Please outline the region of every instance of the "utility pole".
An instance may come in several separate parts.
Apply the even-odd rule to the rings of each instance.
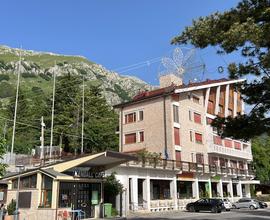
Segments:
[[[52,155],[53,140],[53,136],[54,120],[54,111],[55,95],[55,87],[56,75],[56,71],[54,71],[53,84],[53,93],[52,108],[51,123],[51,130],[50,145],[49,159],[51,159]]]
[[[45,124],[43,119],[43,115],[41,118],[41,138],[40,136],[41,146],[40,159],[44,161],[42,162],[45,163],[45,157],[44,152],[45,154],[44,147],[44,130]]]
[[[20,74],[22,58],[21,56],[21,52],[20,50],[20,54],[18,70],[17,82],[16,95],[15,108],[14,112],[13,129],[12,138],[11,149],[10,160],[13,155],[14,149],[15,136],[16,124],[17,111],[18,101],[19,88],[20,82]]]
[[[82,104],[82,126],[81,141],[81,154],[83,154],[84,150],[84,75],[83,78],[83,89]]]

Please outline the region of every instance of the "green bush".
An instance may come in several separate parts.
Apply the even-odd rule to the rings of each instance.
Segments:
[[[13,215],[16,210],[16,201],[12,199],[10,203],[7,205],[7,209],[8,215]]]
[[[1,82],[0,85],[0,98],[4,98],[9,97],[15,95],[15,90],[12,85],[6,82]]]
[[[112,213],[111,214],[113,217],[118,216],[118,210],[117,212],[116,208],[112,208]]]
[[[25,72],[21,74],[23,78],[33,78],[37,77],[35,74],[27,72]]]
[[[8,81],[10,78],[8,75],[5,75],[1,74],[0,77],[0,82],[4,80]]]

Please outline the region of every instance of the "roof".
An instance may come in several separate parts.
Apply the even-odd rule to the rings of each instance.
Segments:
[[[177,86],[173,84],[171,86],[158,89],[150,91],[144,91],[139,93],[135,96],[134,96],[132,100],[124,103],[119,104],[114,106],[115,108],[119,108],[133,104],[147,100],[164,96],[169,95],[175,93],[189,91],[197,90],[205,87],[205,88],[214,86],[218,86],[218,84],[227,84],[238,83],[244,81],[243,79],[237,80],[232,80],[224,78],[221,79],[211,80],[208,79],[204,81],[200,82],[185,84]]]
[[[99,166],[104,167],[105,170],[114,167],[131,160],[137,160],[137,158],[133,156],[128,154],[111,151],[106,151],[104,152],[95,154],[85,155],[74,158],[68,160],[62,161],[52,164],[46,165],[30,170],[25,171],[20,173],[16,172],[17,173],[9,173],[0,179],[3,180],[7,180],[15,178],[19,175],[24,176],[28,175],[32,173],[39,172],[44,173],[50,176],[55,177],[67,177],[68,175],[61,173],[71,168],[80,166],[95,167]]]

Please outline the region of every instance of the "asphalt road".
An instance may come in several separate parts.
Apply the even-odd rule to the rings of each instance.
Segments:
[[[127,219],[132,220],[146,219],[168,220],[181,219],[194,220],[198,219],[203,220],[209,220],[213,219],[220,220],[259,220],[270,219],[270,208],[266,209],[250,210],[249,209],[231,210],[230,212],[226,212],[218,213],[218,214],[206,212],[192,213],[184,211],[178,211],[164,212],[145,214],[135,215],[131,217],[127,218]]]

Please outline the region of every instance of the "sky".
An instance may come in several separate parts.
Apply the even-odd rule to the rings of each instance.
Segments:
[[[193,19],[219,11],[221,12],[237,5],[237,0],[175,0],[56,0],[2,0],[0,18],[0,44],[19,48],[51,52],[69,55],[82,55],[92,61],[102,65],[110,70],[114,70],[122,74],[136,76],[151,84],[158,84],[158,75],[161,70],[161,58],[170,56],[176,46],[169,44],[172,38],[183,31],[186,26],[191,25]],[[207,65],[204,73],[196,73],[205,78],[219,78],[228,76],[225,70],[221,75],[216,69],[220,66],[225,67],[228,62],[241,59],[236,55],[226,56],[217,55],[215,47],[202,50],[196,50],[196,59],[199,57],[201,63]]]

